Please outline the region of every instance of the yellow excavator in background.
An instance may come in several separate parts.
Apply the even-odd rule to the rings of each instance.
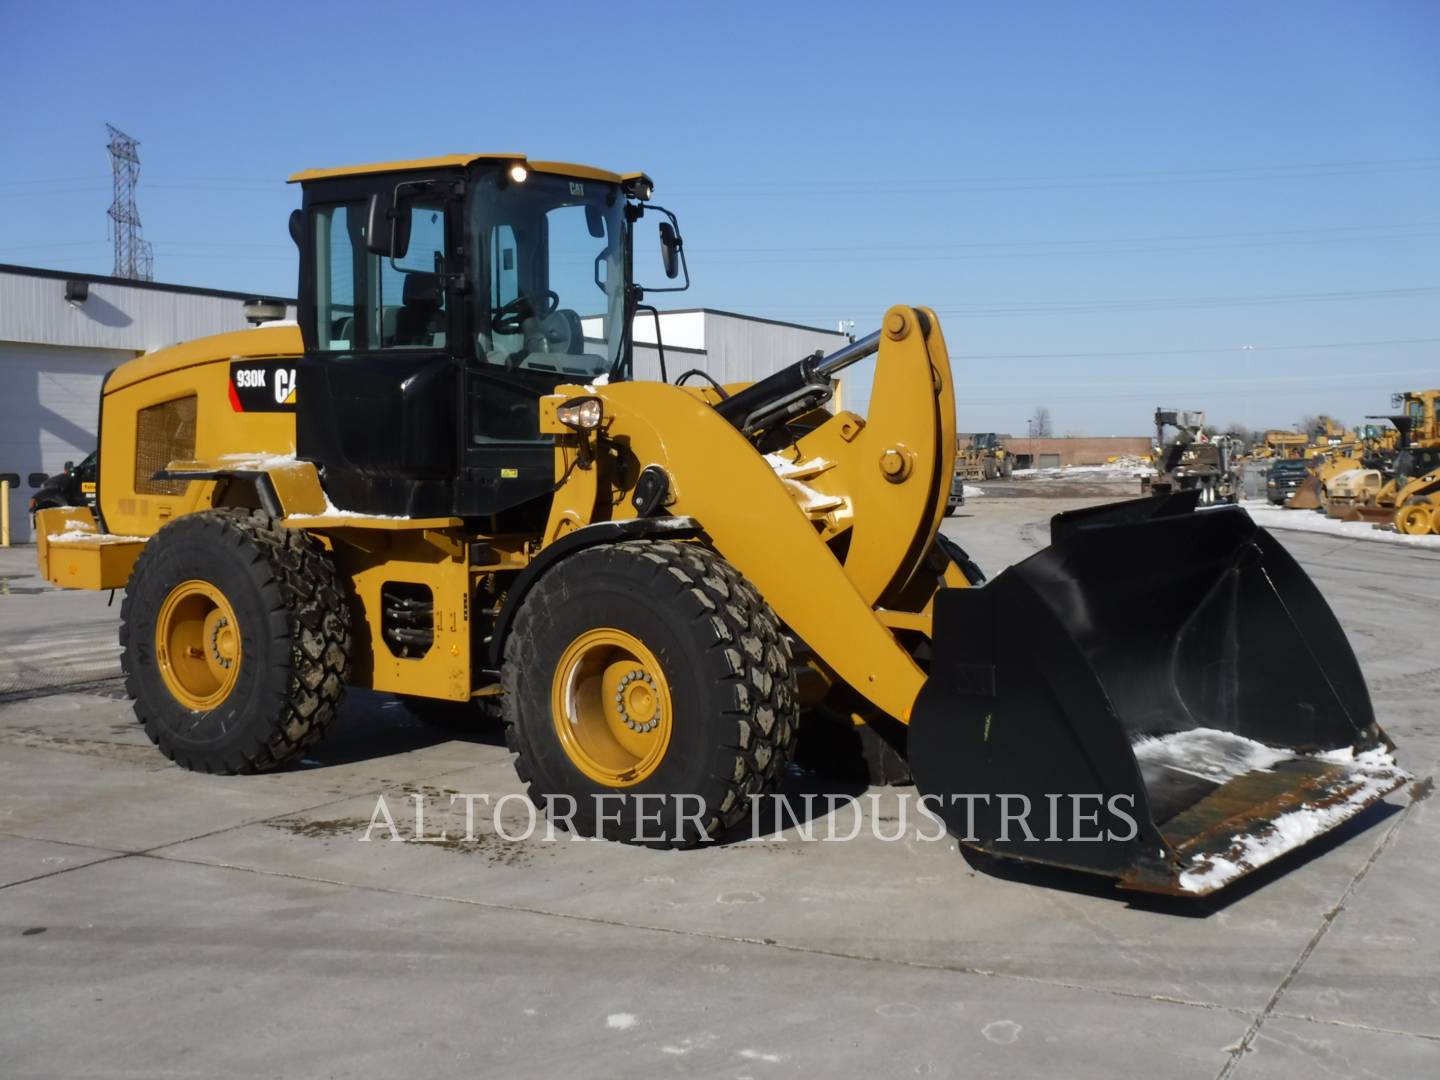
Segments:
[[[737,827],[786,772],[804,710],[821,705],[884,730],[906,749],[920,792],[961,841],[984,852],[1104,874],[1130,889],[1204,895],[1348,818],[1403,783],[1344,632],[1301,567],[1238,507],[1196,512],[1196,492],[1114,503],[1056,516],[1049,547],[988,580],[941,526],[956,453],[954,384],[945,339],[932,309],[894,305],[874,332],[826,357],[803,357],[750,386],[633,381],[633,319],[647,296],[632,269],[641,222],[655,217],[665,279],[690,276],[676,216],[653,203],[650,177],[506,154],[465,154],[298,173],[304,200],[290,221],[299,252],[298,324],[274,324],[166,348],[118,367],[102,387],[98,506],[41,510],[38,555],[45,577],[67,587],[125,590],[120,633],[127,690],[147,734],[176,764],[205,773],[254,773],[291,762],[331,729],[347,685],[401,695],[413,708],[474,714],[497,701],[516,768],[535,803],[579,833],[659,846],[687,847]],[[869,413],[827,410],[840,371],[875,356]]]

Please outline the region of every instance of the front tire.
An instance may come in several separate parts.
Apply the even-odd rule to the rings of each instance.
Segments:
[[[259,510],[214,509],[185,516],[167,525],[148,541],[132,573],[121,609],[120,640],[126,687],[145,732],[166,756],[185,768],[206,773],[243,774],[272,770],[319,741],[333,722],[344,692],[351,648],[350,615],[340,577],[320,543],[302,531],[287,529]]]
[[[718,554],[696,544],[642,540],[592,547],[570,556],[542,576],[523,600],[504,650],[502,707],[508,744],[532,802],[559,817],[576,833],[659,847],[685,847],[720,836],[750,813],[750,800],[777,787],[794,746],[797,695],[790,648],[775,614],[748,582]]]

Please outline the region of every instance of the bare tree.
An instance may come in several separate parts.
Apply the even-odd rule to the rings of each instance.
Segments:
[[[1037,407],[1030,422],[1031,434],[1035,437],[1051,437],[1053,433],[1051,414],[1049,408],[1042,405]]]

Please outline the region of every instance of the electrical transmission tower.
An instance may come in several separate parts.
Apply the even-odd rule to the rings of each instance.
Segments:
[[[148,281],[153,280],[153,255],[151,245],[141,238],[141,223],[135,196],[140,167],[138,141],[107,123],[110,140],[107,146],[111,160],[113,177],[113,200],[108,212],[114,243],[114,277]]]

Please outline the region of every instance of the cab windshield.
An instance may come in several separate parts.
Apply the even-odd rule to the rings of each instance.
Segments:
[[[476,306],[476,358],[497,368],[590,379],[612,370],[620,354],[624,319],[624,200],[616,184],[529,172],[523,181],[513,180],[510,170],[495,170],[477,175],[467,211],[467,234]]]

